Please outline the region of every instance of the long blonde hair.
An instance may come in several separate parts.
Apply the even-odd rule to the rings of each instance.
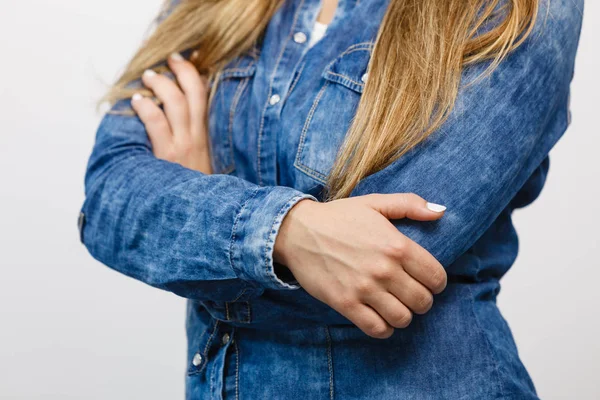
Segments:
[[[458,93],[462,70],[465,66],[487,60],[492,60],[488,73],[511,51],[521,44],[532,30],[539,7],[538,0],[391,0],[380,27],[369,65],[369,78],[366,84],[355,116],[329,175],[326,187],[328,200],[347,197],[361,179],[382,169],[424,140],[445,121],[453,107]],[[228,61],[248,50],[259,37],[283,0],[182,0],[157,27],[131,60],[124,72],[103,99],[111,103],[131,96],[134,92],[127,84],[141,77],[143,71],[164,61],[170,53],[201,48],[193,62],[200,72],[214,76]]]

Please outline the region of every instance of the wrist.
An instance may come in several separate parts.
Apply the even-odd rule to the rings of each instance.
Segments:
[[[287,267],[291,270],[290,265],[291,256],[293,252],[293,246],[298,240],[298,228],[301,222],[305,221],[307,216],[318,203],[316,201],[309,199],[303,199],[293,206],[283,220],[274,245],[273,254],[274,261]]]

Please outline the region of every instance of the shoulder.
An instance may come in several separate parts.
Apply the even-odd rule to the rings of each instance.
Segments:
[[[583,0],[540,0],[540,5],[535,24],[531,34],[524,44],[524,47],[536,52],[546,52],[549,56],[561,58],[573,58],[577,48],[582,24],[584,3]]]
[[[496,83],[505,87],[518,86],[518,81],[528,86],[549,89],[546,85],[550,82],[552,87],[566,87],[572,78],[583,17],[583,0],[539,0],[539,8],[532,31],[523,43],[503,60],[494,71],[490,78],[492,83]],[[489,64],[485,63],[467,69],[466,74],[467,80],[474,79],[481,74]]]

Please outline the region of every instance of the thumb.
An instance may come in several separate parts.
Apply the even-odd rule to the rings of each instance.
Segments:
[[[364,196],[367,201],[367,204],[380,213],[388,219],[399,219],[408,218],[413,220],[428,221],[440,219],[444,214],[446,207],[438,204],[428,202],[416,194],[410,193],[399,193],[395,194],[373,194]]]

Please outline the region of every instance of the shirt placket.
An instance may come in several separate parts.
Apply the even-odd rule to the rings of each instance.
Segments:
[[[301,0],[297,2],[297,7],[291,14],[290,28],[277,56],[274,60],[263,57],[262,61],[265,65],[265,71],[271,71],[267,92],[264,104],[258,136],[257,163],[257,179],[259,185],[277,185],[277,136],[280,115],[285,102],[285,97],[292,83],[295,72],[301,60],[308,49],[308,41],[311,30],[320,6],[320,0]],[[271,43],[273,39],[267,41]],[[274,61],[274,65],[269,64]]]
[[[192,367],[191,374],[203,374],[208,384],[206,399],[223,400],[225,364],[228,350],[234,341],[235,327],[214,319],[205,333],[204,339],[200,345],[201,349],[192,358]]]
[[[221,329],[219,329],[219,335],[212,345],[214,348],[214,354],[212,363],[210,363],[211,367],[210,371],[207,371],[210,382],[211,394],[211,398],[217,400],[223,400],[224,384],[224,374],[226,358],[226,355],[233,340],[234,328],[223,324],[221,324]]]

